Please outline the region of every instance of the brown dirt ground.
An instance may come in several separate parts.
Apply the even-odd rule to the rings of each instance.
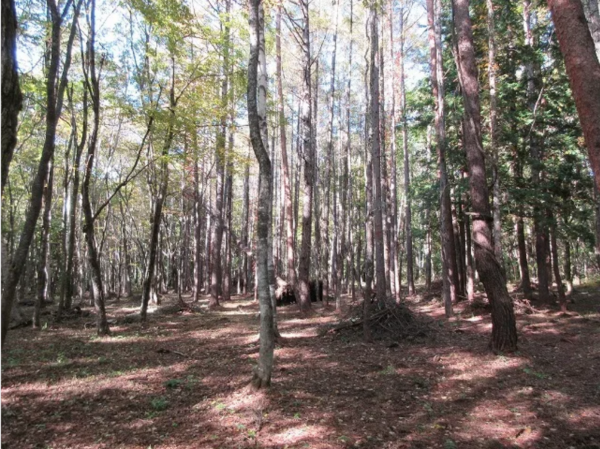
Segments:
[[[359,333],[342,332],[319,335],[320,328],[339,319],[332,310],[317,304],[313,316],[303,319],[293,305],[278,309],[283,340],[277,347],[272,389],[267,392],[254,392],[248,384],[258,351],[257,333],[258,327],[257,306],[249,299],[237,298],[213,312],[180,313],[173,307],[154,313],[146,329],[135,323],[125,324],[124,315],[135,312],[137,301],[109,301],[109,316],[115,320],[112,337],[96,338],[92,316],[70,319],[57,328],[50,323],[45,330],[18,329],[11,332],[2,354],[2,448],[350,448],[600,448],[600,290],[598,285],[579,288],[568,315],[549,310],[518,314],[519,352],[513,355],[494,355],[487,349],[491,323],[486,312],[463,303],[455,307],[457,316],[448,322],[436,297],[418,296],[408,300],[414,312],[434,318],[427,337],[391,344],[387,341],[363,344]]]

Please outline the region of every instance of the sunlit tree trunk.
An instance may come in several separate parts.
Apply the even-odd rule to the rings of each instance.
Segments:
[[[261,322],[260,329],[260,344],[258,364],[254,371],[252,383],[255,388],[264,388],[270,386],[273,363],[273,357],[275,337],[273,322],[273,308],[269,286],[268,260],[272,255],[269,246],[269,236],[271,232],[272,204],[272,178],[271,165],[266,144],[262,137],[259,110],[265,108],[266,95],[267,91],[266,74],[259,77],[258,72],[260,53],[264,54],[265,48],[260,44],[265,41],[261,38],[264,33],[264,15],[261,0],[251,0],[249,5],[250,41],[250,58],[248,66],[248,113],[251,143],[260,167],[259,198],[257,232],[257,258],[258,290]],[[262,117],[263,122],[267,117]]]

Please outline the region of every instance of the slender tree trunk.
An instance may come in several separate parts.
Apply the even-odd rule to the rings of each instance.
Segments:
[[[260,54],[265,52],[262,36],[264,32],[264,15],[261,0],[251,0],[249,7],[250,38],[251,40],[250,57],[248,68],[248,112],[251,143],[260,167],[260,181],[257,232],[258,241],[257,250],[257,259],[258,289],[261,321],[260,332],[260,344],[258,364],[254,371],[252,383],[255,388],[270,387],[273,364],[273,358],[275,338],[273,314],[273,308],[269,286],[268,260],[272,255],[269,250],[269,236],[271,232],[272,206],[272,180],[271,163],[266,146],[261,134],[261,119],[266,123],[266,117],[259,117],[259,109],[265,110],[267,81],[265,72],[259,79],[258,72]]]
[[[343,165],[340,189],[341,199],[341,209],[343,213],[340,248],[338,255],[337,268],[337,272],[338,286],[336,292],[336,311],[340,312],[342,308],[341,293],[341,284],[343,273],[344,261],[346,261],[347,272],[353,276],[354,267],[348,256],[352,251],[347,249],[347,245],[351,245],[351,223],[350,218],[351,214],[346,205],[351,201],[351,180],[349,174],[351,147],[351,85],[352,57],[354,40],[353,39],[353,0],[350,0],[350,10],[349,27],[350,39],[348,55],[348,72],[345,95],[345,114],[346,118],[345,129],[345,133]]]
[[[373,200],[373,221],[375,252],[376,290],[377,300],[381,302],[386,301],[386,286],[384,252],[381,175],[380,111],[379,104],[380,99],[379,84],[379,38],[378,25],[379,19],[376,5],[373,3],[370,8],[370,29],[371,33],[370,40],[370,112],[370,143],[372,162],[374,193]]]
[[[41,309],[45,306],[48,301],[49,285],[49,267],[50,245],[50,229],[52,204],[53,182],[54,175],[53,158],[49,162],[50,166],[48,172],[46,184],[44,189],[43,200],[44,211],[42,216],[42,220],[40,252],[40,261],[38,273],[38,290],[34,309],[33,322],[33,328],[41,328],[40,317]]]
[[[552,228],[551,237],[551,247],[552,261],[553,271],[557,286],[557,290],[559,299],[559,304],[562,312],[567,312],[567,306],[565,292],[562,284],[562,280],[560,272],[560,268],[558,256],[557,237],[557,227],[555,224]]]
[[[300,112],[301,130],[299,137],[301,141],[301,147],[299,153],[299,159],[304,161],[304,179],[302,225],[302,238],[298,271],[298,281],[295,287],[295,295],[303,312],[309,311],[311,307],[309,284],[311,249],[312,210],[314,177],[314,147],[312,115],[311,54],[310,41],[310,32],[308,0],[300,0],[300,6],[303,18],[303,25],[301,38],[302,50],[302,64],[303,68]]]
[[[406,249],[407,267],[406,271],[408,292],[409,295],[414,295],[416,291],[414,283],[414,270],[413,266],[414,262],[412,228],[412,216],[410,192],[410,159],[408,141],[408,131],[406,107],[405,68],[405,48],[404,12],[402,11],[400,15],[400,93],[402,124],[403,150],[404,156],[404,183],[405,205],[405,235]]]
[[[492,332],[491,349],[496,352],[511,352],[517,350],[517,335],[512,300],[507,291],[506,282],[499,263],[494,254],[490,209],[481,134],[481,122],[479,98],[479,87],[471,23],[469,12],[469,0],[454,0],[454,22],[457,34],[458,44],[457,63],[460,82],[462,89],[465,112],[465,137],[467,161],[469,166],[471,202],[473,213],[473,238],[478,271],[492,308]]]
[[[527,252],[524,228],[524,222],[520,213],[517,219],[516,228],[519,258],[519,262],[521,281],[521,286],[525,298],[530,299],[532,298],[532,291],[527,259]]]
[[[432,83],[435,106],[435,123],[438,166],[438,175],[440,182],[440,229],[442,252],[442,260],[443,300],[447,317],[452,316],[452,304],[456,301],[457,287],[457,274],[454,241],[452,237],[452,225],[450,195],[448,183],[445,154],[446,142],[444,96],[444,80],[442,60],[441,25],[441,0],[427,0],[427,6]]]
[[[157,256],[160,257],[159,242],[162,214],[162,210],[168,189],[169,177],[169,154],[174,136],[176,102],[175,95],[175,69],[174,56],[172,56],[171,65],[172,63],[171,83],[169,95],[169,113],[167,129],[165,139],[162,146],[160,168],[160,182],[159,189],[154,204],[151,220],[151,227],[150,242],[148,252],[148,259],[143,282],[140,312],[141,321],[146,323],[148,306],[153,295],[153,302],[158,302],[156,295],[154,281],[157,262]]]
[[[339,0],[335,6],[335,29],[333,39],[334,48],[333,49],[331,63],[331,73],[329,97],[329,114],[327,131],[328,135],[327,150],[327,171],[325,177],[326,187],[325,191],[326,201],[325,234],[325,246],[329,245],[330,252],[326,253],[323,262],[326,281],[325,295],[327,299],[330,295],[330,288],[334,288],[334,294],[337,298],[337,271],[336,266],[337,258],[336,254],[337,248],[338,227],[337,204],[337,200],[336,196],[338,190],[335,184],[337,177],[336,161],[333,138],[334,129],[333,128],[335,106],[336,78],[336,67],[337,45],[338,32]],[[333,180],[333,217],[334,227],[333,240],[330,242],[329,233],[329,223],[331,212],[330,204],[332,180]]]
[[[242,267],[244,281],[243,292],[246,295],[249,291],[251,280],[251,260],[249,256],[250,249],[249,236],[250,212],[249,187],[249,164],[246,164],[244,172],[243,201],[243,222],[242,243],[244,247],[243,262],[243,269]]]
[[[209,303],[209,307],[213,308],[219,305],[219,299],[222,294],[222,273],[221,252],[223,233],[223,209],[224,175],[228,109],[229,105],[228,97],[229,83],[229,53],[230,37],[229,16],[231,4],[230,0],[225,0],[227,20],[227,24],[224,27],[224,46],[223,69],[223,78],[221,86],[221,105],[222,109],[220,121],[220,127],[217,132],[216,145],[216,190],[215,209],[216,215],[214,219],[212,234],[210,290],[211,297]]]
[[[47,176],[50,161],[54,155],[56,130],[62,110],[64,93],[67,83],[67,76],[71,61],[71,52],[76,30],[75,25],[81,4],[81,0],[74,7],[74,16],[65,52],[65,57],[62,67],[62,74],[59,80],[59,70],[61,50],[61,34],[62,18],[66,12],[60,12],[54,0],[47,0],[52,20],[50,42],[50,60],[46,83],[47,104],[45,121],[46,126],[44,144],[36,175],[33,181],[30,199],[19,244],[8,267],[4,270],[5,276],[2,288],[2,307],[1,343],[4,344],[10,321],[11,313],[18,285],[26,264],[28,253],[42,205],[44,184]],[[3,131],[2,146],[3,153],[2,170],[4,170],[5,148]],[[5,119],[8,126],[9,120],[4,115],[3,108],[2,127],[4,132]],[[13,145],[8,142],[6,149]],[[6,136],[10,140],[10,130]],[[3,51],[5,36],[3,32]],[[67,7],[71,7],[71,3],[67,3]],[[3,106],[7,99],[3,98]],[[3,96],[4,92],[4,78],[3,80]],[[2,77],[6,76],[3,70]],[[5,182],[3,173],[3,183]]]
[[[533,225],[535,236],[536,257],[538,277],[538,284],[539,300],[543,303],[548,303],[550,299],[547,259],[549,255],[547,251],[548,236],[546,224],[544,218],[544,208],[537,200],[533,207]],[[531,114],[535,116],[540,88],[540,72],[539,63],[533,58],[536,44],[533,33],[532,24],[531,0],[523,0],[523,24],[525,35],[525,43],[531,53],[530,58],[525,65],[525,71],[527,82],[527,101]],[[543,162],[543,150],[539,138],[532,127],[525,139],[528,145],[531,159],[531,171],[532,185],[537,186],[541,185]]]
[[[499,154],[498,141],[497,102],[496,50],[496,41],[494,7],[494,0],[486,0],[487,10],[488,46],[488,72],[490,103],[489,120],[490,148],[492,176],[493,188],[492,186],[493,223],[494,251],[497,259],[503,268],[503,258],[501,234],[500,183],[500,179],[498,171],[498,158]]]
[[[286,125],[282,79],[281,44],[281,22],[282,0],[280,0],[277,14],[276,31],[277,29],[276,40],[277,74],[278,104],[279,114],[280,145],[284,195],[284,218],[286,233],[287,276],[287,282],[292,286],[296,284],[296,270],[295,265],[294,242],[293,214],[292,203],[292,194],[288,161],[287,152]]]
[[[573,281],[571,259],[571,244],[567,237],[563,242],[565,247],[564,264],[565,282],[567,287],[565,292],[566,296],[570,296],[573,291]]]

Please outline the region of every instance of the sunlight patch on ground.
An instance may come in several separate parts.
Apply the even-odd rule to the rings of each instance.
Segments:
[[[328,427],[317,425],[308,425],[305,424],[287,429],[279,433],[273,435],[269,438],[278,444],[291,445],[300,443],[308,438],[317,440],[324,439],[328,433]]]

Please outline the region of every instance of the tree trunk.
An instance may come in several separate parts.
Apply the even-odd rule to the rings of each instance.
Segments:
[[[300,115],[301,127],[300,137],[301,143],[301,149],[299,146],[299,159],[304,161],[304,175],[302,229],[302,238],[298,271],[298,281],[295,287],[295,295],[303,312],[309,311],[311,307],[309,284],[311,248],[312,209],[314,177],[314,159],[312,111],[311,58],[309,12],[307,0],[300,0],[300,6],[304,23],[301,36],[303,73],[302,78]]]
[[[41,309],[45,306],[48,301],[49,281],[50,283],[49,274],[50,238],[51,211],[52,201],[54,170],[53,163],[53,158],[49,162],[50,166],[48,170],[47,181],[44,190],[43,198],[44,212],[42,218],[41,239],[40,250],[41,248],[38,275],[38,290],[34,308],[33,323],[33,328],[41,328],[40,317]]]
[[[290,285],[296,285],[296,270],[295,265],[292,197],[290,174],[287,153],[286,124],[284,105],[284,100],[282,82],[281,41],[281,22],[282,0],[280,0],[277,15],[276,55],[277,59],[277,81],[279,117],[280,145],[284,195],[284,218],[286,233],[287,276],[287,280]]]
[[[264,15],[261,0],[251,0],[249,7],[250,38],[251,42],[248,70],[248,113],[251,143],[260,167],[260,172],[257,233],[257,259],[258,289],[261,321],[260,330],[260,344],[258,364],[254,371],[252,382],[253,386],[258,389],[270,386],[272,373],[275,338],[273,322],[273,309],[269,286],[268,260],[272,255],[269,250],[269,236],[271,232],[272,204],[272,178],[271,165],[266,144],[261,135],[261,119],[266,123],[266,117],[259,117],[259,109],[264,110],[267,92],[266,73],[262,73],[259,79],[258,72],[260,53],[264,54],[263,39],[261,38],[264,33]]]
[[[375,253],[376,291],[377,300],[383,303],[386,299],[386,287],[383,225],[382,204],[381,169],[380,112],[379,65],[379,49],[378,15],[377,8],[373,2],[370,8],[370,102],[370,144],[372,163],[374,192],[373,201],[373,222]]]
[[[496,352],[511,352],[517,350],[517,335],[512,300],[507,291],[506,282],[499,263],[495,256],[493,247],[490,209],[481,134],[481,122],[479,98],[479,88],[471,23],[469,12],[469,0],[454,0],[454,24],[457,32],[458,46],[457,63],[460,82],[462,89],[465,112],[465,149],[469,168],[471,201],[473,212],[473,239],[478,272],[492,307],[492,332],[491,349]]]
[[[96,70],[95,45],[95,22],[96,4],[95,0],[91,0],[89,7],[89,39],[87,43],[87,58],[83,61],[86,74],[86,87],[90,94],[92,106],[92,124],[90,136],[88,143],[88,152],[82,189],[82,208],[84,216],[84,230],[88,251],[88,260],[91,269],[92,291],[96,313],[98,335],[109,335],[110,331],[106,316],[104,292],[99,254],[97,248],[94,225],[96,216],[93,215],[90,197],[90,184],[96,155],[100,120],[100,80]]]
[[[586,143],[591,164],[595,177],[596,185],[600,186],[600,62],[595,53],[594,42],[586,23],[582,5],[580,0],[548,0],[561,50],[564,58],[566,68]]]
[[[546,303],[550,302],[550,297],[547,260],[548,260],[547,244],[548,240],[547,227],[544,218],[544,208],[537,200],[533,207],[533,225],[535,236],[536,257],[538,277],[539,302]],[[540,90],[540,70],[539,63],[533,58],[536,44],[533,33],[532,26],[531,0],[523,0],[523,23],[525,35],[525,43],[531,54],[525,65],[525,73],[527,81],[527,102],[531,115],[535,116]],[[529,152],[531,160],[531,177],[532,185],[536,187],[541,184],[543,163],[543,149],[535,130],[531,128],[525,140],[529,147]]]
[[[30,246],[42,205],[44,184],[48,173],[49,163],[54,154],[56,130],[62,110],[64,93],[67,83],[67,76],[71,61],[71,51],[76,32],[76,23],[81,4],[81,0],[74,6],[74,16],[65,52],[62,75],[59,80],[59,71],[61,51],[61,46],[60,42],[62,19],[66,12],[60,12],[54,0],[48,0],[52,21],[50,41],[50,60],[46,82],[47,103],[45,120],[46,124],[44,143],[37,171],[32,186],[30,199],[18,247],[7,269],[2,291],[2,307],[1,343],[4,344],[10,321],[11,311],[14,301],[17,287],[25,267]],[[2,169],[4,170],[4,136],[2,147],[3,153]],[[5,118],[3,109],[2,123],[4,129]],[[8,102],[4,97],[3,105]],[[71,3],[67,3],[67,7],[71,7]],[[10,130],[6,137],[10,138]],[[4,37],[3,33],[3,49],[4,51]],[[4,78],[3,80],[3,96],[4,92]]]
[[[560,268],[558,256],[557,237],[557,227],[555,224],[552,228],[551,237],[551,245],[552,263],[554,276],[556,281],[557,289],[559,300],[559,304],[562,312],[567,312],[567,307],[566,298],[564,290],[562,283],[562,279],[560,273]]]
[[[154,282],[157,261],[156,263],[157,255],[161,255],[158,249],[163,205],[167,194],[169,179],[169,153],[174,138],[175,116],[175,112],[177,104],[175,97],[175,67],[174,56],[172,56],[171,64],[172,62],[171,85],[169,95],[169,113],[168,122],[165,140],[162,148],[160,161],[160,182],[159,189],[154,204],[151,220],[151,232],[147,263],[143,281],[140,313],[141,321],[146,323],[147,317],[147,310],[152,296],[156,296]]]
[[[500,195],[500,179],[498,169],[498,160],[499,156],[498,139],[497,106],[496,48],[494,5],[494,0],[486,0],[487,10],[488,46],[488,72],[490,103],[489,120],[490,146],[492,177],[493,186],[492,191],[494,250],[496,257],[504,270],[501,233],[501,215],[500,204],[501,200]]]
[[[406,105],[405,70],[405,53],[404,49],[405,45],[404,14],[404,10],[400,12],[400,25],[401,23],[400,36],[401,40],[400,45],[400,86],[403,146],[404,160],[404,182],[405,204],[405,232],[406,250],[407,266],[406,270],[408,294],[413,296],[416,292],[414,281],[413,265],[414,263],[412,229],[412,216],[410,192],[410,159],[408,141],[408,131]]]
[[[441,0],[427,0],[427,7],[432,84],[435,107],[435,123],[438,166],[438,175],[440,182],[440,229],[442,253],[442,260],[443,300],[447,317],[452,316],[452,304],[456,301],[457,287],[457,275],[456,260],[452,227],[450,194],[449,190],[445,154],[446,142],[444,96],[444,82],[441,31]]]
[[[20,88],[16,53],[17,25],[16,12],[14,0],[3,0],[1,8],[2,17],[1,32],[2,101],[1,112],[1,145],[2,149],[1,170],[1,190],[3,195],[6,183],[8,179],[9,168],[17,141],[17,133],[18,115],[22,107],[22,94]]]
[[[590,32],[595,45],[596,55],[600,61],[600,6],[597,0],[582,0],[584,8],[585,15],[587,19]]]

